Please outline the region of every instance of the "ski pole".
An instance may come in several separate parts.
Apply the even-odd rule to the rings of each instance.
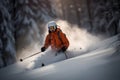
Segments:
[[[67,60],[68,58],[68,57],[65,51],[64,53]]]
[[[65,55],[66,59],[68,59],[68,57],[66,53],[67,52],[63,52]],[[57,56],[58,52],[57,53],[56,51],[55,56]]]
[[[19,60],[21,61],[21,62],[26,59],[38,54],[41,53],[41,52],[42,51],[38,52],[29,56]]]

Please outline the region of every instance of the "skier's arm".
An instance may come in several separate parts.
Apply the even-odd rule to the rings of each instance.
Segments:
[[[44,47],[47,49],[49,47],[50,43],[49,35],[48,34],[45,40]]]
[[[68,48],[69,44],[69,42],[65,34],[61,32],[60,34],[62,39],[63,44],[63,48],[64,47]]]

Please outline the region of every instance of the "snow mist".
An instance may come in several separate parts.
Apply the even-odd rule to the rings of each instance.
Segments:
[[[92,49],[96,49],[95,48],[96,43],[100,42],[102,39],[101,37],[95,36],[91,34],[84,29],[82,29],[76,25],[70,24],[66,21],[62,20],[56,20],[56,22],[61,30],[65,33],[68,39],[69,39],[70,45],[67,51],[68,57],[71,58],[85,53],[94,50]],[[41,53],[26,60],[24,61],[27,63],[24,63],[28,65],[26,65],[28,70],[29,69],[30,69],[42,67],[41,64],[44,63],[45,63],[45,65],[51,64],[55,62],[61,61],[65,59],[66,59],[64,54],[59,54],[61,55],[55,56],[55,53],[57,52],[51,51],[51,50],[50,46],[49,49],[48,49],[44,52]],[[26,53],[21,56],[22,57],[28,56],[30,55],[40,51],[40,48],[43,46],[44,42],[43,42],[41,46],[39,43],[32,42],[34,43],[30,44],[32,45],[30,46],[25,49],[24,49],[22,53]],[[47,24],[46,27],[46,31],[44,36],[42,36],[44,39],[45,41],[46,36],[48,33]]]
[[[57,23],[60,27],[62,30],[66,35],[70,42],[70,45],[69,50],[78,50],[83,49],[81,50],[87,51],[91,49],[93,45],[97,45],[95,44],[99,42],[103,39],[102,38],[101,36],[97,37],[99,36],[95,36],[91,34],[88,32],[86,31],[88,30],[82,29],[76,25],[70,24],[66,21],[62,20],[58,20]]]

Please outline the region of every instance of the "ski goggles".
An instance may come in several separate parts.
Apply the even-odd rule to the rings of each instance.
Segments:
[[[54,26],[50,26],[49,29],[51,31],[55,31],[55,27]]]

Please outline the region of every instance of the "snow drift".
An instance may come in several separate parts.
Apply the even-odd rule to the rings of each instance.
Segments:
[[[39,80],[78,80],[82,79],[87,80],[119,80],[120,78],[119,76],[120,72],[120,62],[119,64],[120,58],[119,53],[120,53],[119,49],[120,43],[120,35],[119,35],[112,37],[102,41],[101,42],[96,44],[93,48],[93,50],[87,53],[85,53],[77,57],[71,58],[67,60],[63,60],[63,61],[46,66],[42,68],[39,68],[31,70],[27,70],[24,68],[18,68],[17,66],[24,63],[18,63],[5,68],[1,70],[0,71],[1,74],[0,77],[3,80],[34,80],[32,79]],[[5,72],[7,71],[8,73]]]

